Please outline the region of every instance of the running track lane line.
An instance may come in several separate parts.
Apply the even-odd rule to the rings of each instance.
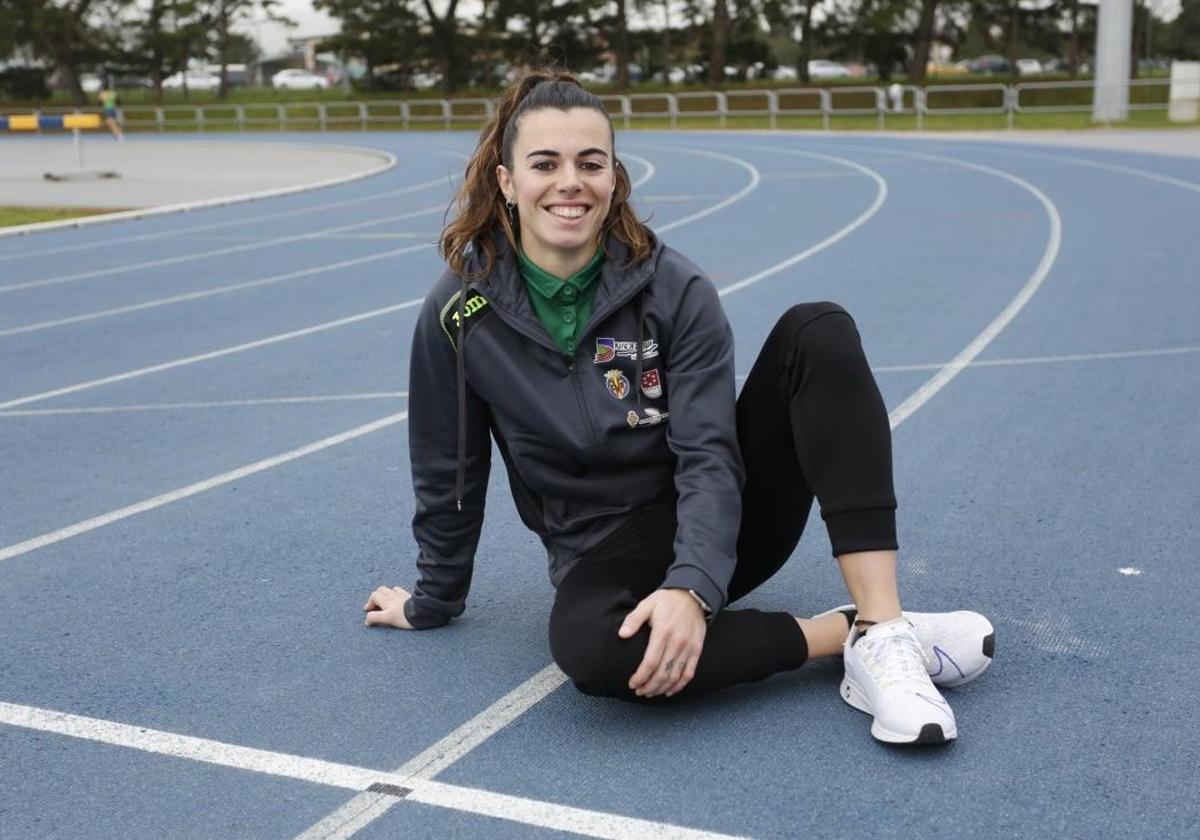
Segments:
[[[135,312],[142,311],[273,284],[372,262],[432,247],[428,242],[288,273],[182,294],[104,310],[100,310],[32,324],[0,330],[0,338],[33,332]]]
[[[1004,144],[1003,141],[995,141],[996,145],[992,145],[993,140],[979,146],[985,151],[1035,159],[1042,159],[1107,170],[1139,177],[1175,186],[1194,192],[1200,193],[1200,183],[1193,182],[1143,169],[1084,158],[1028,151]]]
[[[329,234],[358,229],[417,216],[433,214],[444,209],[441,204],[415,211],[387,216],[351,224],[220,248],[196,252],[154,260],[35,280],[0,286],[0,294],[27,289],[53,286],[84,279],[123,274],[150,268],[155,268],[235,253],[239,253],[301,241],[318,239]]]
[[[378,790],[374,795],[396,802],[402,799],[552,829],[594,837],[621,840],[650,837],[684,840],[722,840],[731,836],[701,831],[671,824],[643,820],[427,780],[420,777],[241,746],[223,742],[15,704],[0,702],[0,723],[178,758],[356,791]]]
[[[247,465],[107,513],[74,524],[65,528],[36,537],[0,550],[0,562],[130,517],[218,487],[394,425],[407,420],[408,412],[403,411],[313,442],[301,447]]]

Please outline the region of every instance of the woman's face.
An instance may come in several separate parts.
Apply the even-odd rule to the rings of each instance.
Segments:
[[[592,108],[572,108],[566,112],[548,107],[522,116],[514,143],[511,169],[503,165],[497,166],[497,176],[504,195],[518,207],[520,246],[533,261],[546,270],[565,278],[584,266],[594,254],[602,224],[607,217],[616,183],[610,125],[606,117]]]

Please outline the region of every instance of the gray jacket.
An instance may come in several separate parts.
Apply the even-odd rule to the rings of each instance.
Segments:
[[[524,524],[540,536],[548,551],[551,581],[556,587],[579,558],[618,528],[631,513],[650,504],[675,501],[677,516],[674,557],[661,588],[693,589],[715,612],[723,607],[734,566],[744,473],[736,439],[733,337],[713,284],[686,257],[656,241],[649,259],[627,268],[627,247],[611,237],[589,320],[580,333],[574,356],[559,351],[532,309],[511,248],[501,238],[497,264],[489,275],[468,285],[447,270],[425,299],[414,333],[409,385],[409,439],[416,511],[413,522],[419,577],[404,615],[418,630],[442,625],[464,611],[481,527],[494,438],[505,463],[518,512]]]

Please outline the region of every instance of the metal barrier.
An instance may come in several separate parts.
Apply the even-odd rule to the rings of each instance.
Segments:
[[[779,128],[781,118],[820,117],[822,129],[829,130],[834,119],[845,117],[876,117],[878,128],[885,128],[888,116],[914,117],[919,130],[927,118],[963,115],[1004,115],[1011,129],[1017,114],[1091,112],[1093,105],[1093,82],[1036,82],[900,86],[897,100],[890,99],[895,86],[845,86],[717,91],[698,91],[603,95],[599,97],[615,122],[628,129],[638,120],[666,120],[673,129],[689,119],[716,119],[723,129],[731,117],[766,118],[771,129]],[[188,105],[123,107],[121,111],[126,128],[159,131],[251,130],[259,128],[318,130],[392,128],[410,129],[416,125],[438,124],[444,129],[480,124],[495,113],[495,100],[480,98],[430,99]],[[1169,79],[1129,80],[1129,111],[1168,110]],[[93,108],[50,107],[39,109],[4,109],[0,113],[41,114],[96,113]]]

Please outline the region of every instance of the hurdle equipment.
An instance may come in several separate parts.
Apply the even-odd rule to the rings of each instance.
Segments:
[[[117,171],[94,171],[90,172],[85,169],[81,130],[92,130],[101,128],[103,124],[100,113],[74,113],[72,114],[52,115],[30,114],[0,115],[0,130],[19,131],[49,131],[68,130],[72,131],[80,171],[72,173],[60,173],[46,172],[42,174],[46,180],[57,181],[80,179],[107,179],[121,177]]]

